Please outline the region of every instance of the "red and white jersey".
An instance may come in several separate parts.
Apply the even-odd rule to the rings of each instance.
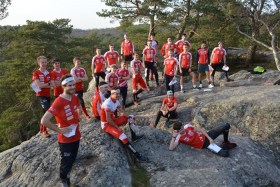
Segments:
[[[92,60],[92,66],[96,67],[95,68],[95,73],[104,72],[105,72],[105,66],[106,60],[104,56],[102,55],[97,56],[97,55],[93,57]]]
[[[141,70],[142,64],[141,60],[132,60],[130,66],[131,64],[131,68],[133,68],[136,73],[141,73]]]
[[[134,46],[132,41],[130,39],[129,41],[125,42],[127,41],[123,41],[121,45],[121,54],[125,55],[123,56],[128,56],[133,54],[134,52]]]
[[[120,100],[113,101],[110,96],[108,99],[107,99],[102,103],[100,112],[101,124],[109,123],[107,122],[106,113],[106,112],[110,113],[111,116],[113,116],[115,111],[119,108],[121,107],[121,105],[119,101]]]
[[[174,52],[176,52],[177,49],[176,44],[172,43],[170,44],[166,43],[162,46],[161,50],[161,54],[165,57],[163,58],[168,58],[168,51],[171,50]]]
[[[166,75],[173,76],[175,75],[176,69],[178,65],[178,62],[176,58],[172,57],[173,58],[167,58],[164,60],[165,72],[164,72]]]
[[[183,46],[186,45],[189,47],[191,47],[191,44],[186,40],[180,40],[175,43],[178,51],[176,51],[177,54],[181,54],[183,51]]]
[[[61,68],[59,71],[55,70],[55,68],[52,72],[51,70],[51,80],[56,81],[60,81],[62,76],[66,74],[68,74],[67,70]],[[56,96],[56,97],[63,93],[63,89],[62,86],[55,86],[54,89],[54,96]]]
[[[70,73],[74,78],[74,76],[78,78],[83,78],[86,74],[86,72],[84,68],[77,68],[75,67],[71,69]],[[76,91],[83,91],[84,85],[83,86],[83,81],[79,81],[81,82],[77,82],[75,83]]]
[[[39,80],[40,83],[49,83],[51,81],[51,77],[50,72],[49,70],[45,70],[43,73],[42,71],[38,69],[39,70],[34,71],[32,75],[32,79],[33,81],[38,80]],[[40,92],[36,93],[36,96],[41,96],[50,97],[50,88],[40,88],[41,90]]]
[[[190,67],[190,63],[192,59],[192,54],[189,52],[185,52],[187,53],[182,52],[179,56],[179,62],[181,66],[181,68],[188,69]]]
[[[144,61],[151,62],[155,61],[154,60],[154,56],[155,58],[156,53],[155,49],[151,47],[152,48],[148,48],[148,47],[144,49],[142,53],[142,54],[146,56],[145,57]]]
[[[104,56],[105,57],[107,61],[107,65],[110,66],[114,64],[117,64],[117,60],[119,56],[119,53],[116,51],[109,51],[105,53]]]
[[[105,80],[108,84],[110,88],[114,88],[118,86],[118,79],[119,79],[116,73],[111,73],[113,72],[110,73],[106,75]]]
[[[128,85],[127,80],[121,79],[124,77],[126,77],[130,75],[130,72],[126,69],[122,69],[120,68],[116,70],[116,73],[119,78],[118,82],[118,86],[121,87],[127,87]]]
[[[49,109],[48,112],[52,113],[55,117],[57,123],[60,128],[68,127],[68,126],[72,125],[76,125],[76,131],[74,136],[68,137],[67,137],[62,134],[58,133],[58,142],[63,143],[69,143],[74,142],[79,140],[81,136],[79,128],[79,126],[78,107],[80,106],[80,103],[77,96],[73,95],[72,95],[70,99],[66,98],[64,98],[61,94],[60,96],[56,98],[54,102]]]
[[[207,48],[201,48],[200,50],[199,48],[197,52],[199,56],[198,60],[198,64],[200,64],[204,65],[209,63],[209,52]]]
[[[185,132],[184,134],[180,134],[176,137],[175,142],[179,143],[183,143],[191,146],[195,148],[201,149],[203,146],[205,139],[205,135],[203,133],[195,131],[193,126],[189,124],[188,124],[184,126],[184,130]]]
[[[105,97],[101,91],[96,90],[96,91],[92,99],[92,108],[94,116],[100,116],[100,112],[102,103],[104,102],[106,98]]]
[[[164,106],[165,104],[168,110],[172,108],[176,102],[177,103],[178,103],[176,98],[174,96],[172,100],[171,100],[167,97],[165,98],[164,99],[162,103]]]
[[[223,48],[219,49],[221,48],[217,47],[215,48],[214,48],[212,52],[213,56],[212,62],[214,63],[212,64],[218,64],[222,62],[224,56],[227,55],[226,50]]]

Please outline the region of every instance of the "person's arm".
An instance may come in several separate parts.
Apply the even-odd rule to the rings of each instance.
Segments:
[[[43,125],[50,129],[61,134],[63,134],[71,132],[71,128],[67,127],[63,128],[59,128],[58,126],[54,124],[50,121],[53,116],[53,114],[47,111],[43,116],[41,119],[41,124],[45,124]]]
[[[194,130],[198,132],[200,132],[205,135],[208,139],[210,143],[210,144],[214,143],[214,140],[202,129],[198,127],[194,127]]]
[[[197,50],[196,57],[196,62],[198,65],[199,59],[199,52]]]
[[[87,77],[86,71],[83,72],[85,73],[84,76],[79,78],[81,81],[87,81],[88,79],[88,75]]]
[[[178,105],[177,102],[175,102],[173,107],[168,110],[169,111],[171,111],[176,110]]]
[[[105,111],[106,115],[107,122],[111,125],[117,128],[118,129],[120,129],[119,126],[117,126],[114,122],[111,117],[111,112],[109,112]]]
[[[182,61],[182,52],[179,56],[179,63],[178,64],[179,68],[179,72],[182,73],[182,65],[181,67]]]
[[[207,53],[208,57],[208,62],[210,62],[210,50],[208,48],[208,55]]]
[[[93,57],[91,66],[92,74],[93,78],[94,77],[95,69],[94,61],[95,57]]]
[[[179,144],[179,141],[176,141],[177,135],[178,137],[178,132],[174,132],[173,130],[172,137],[170,142],[169,149],[170,151],[174,150]]]
[[[175,57],[176,63],[176,64],[174,68],[174,75],[173,79],[176,79],[176,77],[178,69],[178,64],[179,64],[176,58]]]
[[[210,65],[212,65],[213,61],[214,53],[215,47],[212,51],[210,58]]]
[[[226,64],[226,56],[227,54],[225,50],[224,49],[225,52],[223,57],[224,63],[225,66]]]
[[[190,56],[190,61],[189,68],[189,72],[191,72],[192,64],[192,56]]]
[[[162,55],[163,57],[165,53],[165,45],[167,44],[164,44],[161,49],[160,51]]]
[[[38,80],[40,79],[36,79],[35,81],[36,85],[40,88],[50,88],[52,86],[51,81],[47,83],[43,83]]]

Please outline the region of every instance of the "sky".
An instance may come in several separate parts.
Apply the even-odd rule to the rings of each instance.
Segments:
[[[107,8],[104,3],[101,2],[101,0],[12,0],[12,4],[8,8],[9,15],[4,19],[0,21],[0,25],[11,25],[13,26],[18,25],[22,25],[26,24],[26,20],[37,21],[42,21],[51,22],[56,19],[67,18],[71,20],[70,24],[73,25],[73,28],[80,29],[107,28],[120,26],[118,22],[110,23],[110,18],[101,18],[95,13]]]

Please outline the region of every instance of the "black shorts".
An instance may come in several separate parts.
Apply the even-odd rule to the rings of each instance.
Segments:
[[[182,69],[182,73],[180,73],[180,76],[187,76],[189,73],[189,68],[180,68]]]
[[[126,56],[125,54],[124,59],[126,61],[127,61],[131,62],[133,59],[132,55],[128,55]]]

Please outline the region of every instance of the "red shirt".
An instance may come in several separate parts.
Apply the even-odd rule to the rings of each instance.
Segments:
[[[174,76],[175,75],[176,67],[178,66],[178,62],[176,58],[172,57],[173,58],[166,58],[164,62],[165,70],[165,74],[170,76]]]
[[[179,62],[181,63],[181,67],[185,69],[188,69],[190,65],[190,62],[192,58],[192,54],[189,52],[184,53],[184,52],[180,54],[179,57]]]
[[[118,79],[119,79],[117,75],[115,74],[117,73],[110,73],[106,75],[105,80],[108,84],[110,88],[114,88],[118,86]]]
[[[205,136],[205,135],[200,132],[197,132],[195,131],[193,126],[191,125],[185,125],[184,128],[185,134],[179,134],[176,138],[175,142],[182,143],[189,145],[195,148],[201,149],[202,148],[206,137]]]
[[[72,76],[76,76],[77,78],[82,77],[84,77],[86,74],[86,72],[84,68],[77,68],[75,67],[71,69],[71,74]],[[77,82],[75,83],[76,91],[83,91],[84,85],[83,86],[83,81],[79,81],[81,82]]]
[[[154,60],[154,58],[156,54],[156,52],[154,48],[145,48],[142,53],[142,54],[146,56],[145,57],[144,61],[151,62],[155,61]]]
[[[134,52],[134,46],[131,40],[127,41],[129,42],[124,41],[122,42],[121,47],[121,54],[125,55],[123,56],[128,56],[133,54]]]
[[[161,51],[161,54],[165,57],[163,58],[168,58],[168,51],[171,50],[174,52],[177,50],[176,44],[172,43],[171,44],[165,43],[162,47],[160,51]]]
[[[213,52],[213,57],[212,61],[213,59],[213,64],[218,64],[222,62],[224,56],[227,54],[224,48],[221,48],[221,49],[217,47],[215,49],[214,47],[212,54]]]
[[[93,57],[92,62],[92,66],[96,67],[95,68],[95,73],[104,72],[105,72],[105,66],[106,60],[104,56],[102,55],[97,56],[97,55]]]
[[[32,79],[33,81],[38,80],[39,80],[40,83],[49,83],[51,81],[51,77],[50,72],[49,70],[45,70],[45,72],[42,72],[42,71],[38,69],[39,70],[34,71],[33,74]],[[36,93],[36,96],[41,96],[50,97],[50,88],[40,88],[41,90],[40,92]]]
[[[63,69],[60,69],[60,71],[56,71],[56,70],[51,71],[51,80],[58,81],[60,81],[62,76],[66,74],[68,74],[67,70]],[[54,89],[54,96],[56,96],[56,97],[63,93],[63,89],[62,86],[55,86]]]
[[[130,75],[129,71],[126,69],[120,69],[122,68],[116,70],[116,72],[117,76],[119,77],[118,84],[119,87],[125,87],[129,86],[127,84],[127,80],[122,79],[120,78],[126,77]]]
[[[113,115],[114,117],[114,111],[115,113],[116,109],[121,107],[121,105],[119,101],[119,100],[114,101],[110,98],[107,99],[102,103],[100,113],[101,125],[107,123],[106,112],[110,113],[111,117],[114,118]]]
[[[207,48],[203,48],[202,50],[202,48],[197,51],[197,52],[199,56],[198,60],[198,64],[200,64],[204,65],[210,63],[208,62],[209,56],[209,52]]]
[[[119,53],[116,51],[109,51],[105,53],[104,56],[107,60],[108,65],[110,66],[117,63],[117,60],[119,56]]]
[[[134,61],[136,60],[132,60],[131,63],[131,68],[133,68],[137,74],[137,71],[140,75],[141,72],[142,62],[139,60]]]
[[[67,137],[62,134],[58,133],[58,142],[63,143],[69,143],[74,142],[79,140],[81,136],[79,128],[79,126],[78,107],[80,106],[80,103],[77,96],[73,95],[72,96],[70,100],[66,99],[61,94],[59,97],[55,99],[54,103],[51,106],[48,111],[54,115],[58,125],[61,128],[67,127],[71,125],[77,125],[75,135],[71,137]]]
[[[186,40],[180,40],[175,43],[178,50],[176,53],[181,54],[183,51],[183,46],[186,45],[190,47],[191,47],[191,44]]]
[[[166,99],[165,97],[162,103],[162,104],[167,106],[167,110],[171,109],[174,105],[176,102],[177,104],[177,100],[174,96],[172,100],[170,100],[167,96]]]

